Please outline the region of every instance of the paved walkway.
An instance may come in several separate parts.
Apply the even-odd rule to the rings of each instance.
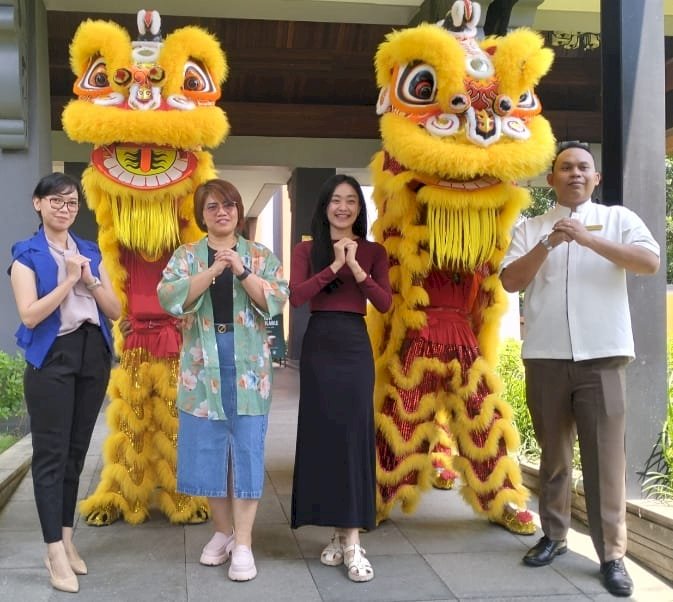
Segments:
[[[398,513],[362,539],[377,575],[372,582],[357,585],[348,580],[343,567],[325,567],[317,560],[331,533],[326,529],[308,526],[292,532],[288,523],[297,408],[298,374],[291,366],[276,370],[266,458],[267,481],[254,532],[254,548],[259,575],[249,583],[230,583],[223,567],[202,567],[198,562],[201,547],[210,536],[210,525],[172,526],[159,514],[154,514],[151,521],[136,527],[120,522],[101,528],[90,527],[78,518],[75,534],[76,544],[89,565],[89,575],[80,578],[79,600],[100,602],[153,601],[187,602],[242,601],[438,601],[459,600],[482,601],[563,602],[613,599],[599,584],[596,558],[585,530],[578,525],[569,535],[570,552],[545,568],[527,568],[521,562],[522,555],[538,537],[515,536],[475,516],[455,491],[428,491],[414,515]],[[32,492],[32,484],[28,474],[0,515],[0,600],[29,602],[74,598],[51,588],[42,560],[44,553]],[[651,602],[673,601],[673,589],[628,559],[627,565],[637,587],[633,599]],[[82,477],[81,494],[91,491],[98,482],[101,465],[100,451],[107,429],[101,415]],[[531,510],[536,510],[536,500],[531,501]]]

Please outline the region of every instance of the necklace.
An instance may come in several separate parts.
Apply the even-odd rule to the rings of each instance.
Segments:
[[[208,247],[214,251],[218,251],[228,249],[235,249],[238,242],[238,237],[233,237],[231,241],[220,242],[219,241],[217,245],[211,238],[207,236],[206,238]]]

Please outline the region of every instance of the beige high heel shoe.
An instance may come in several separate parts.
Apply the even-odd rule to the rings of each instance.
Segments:
[[[69,564],[73,571],[77,575],[88,575],[88,570],[87,566],[85,562],[80,556],[77,550],[74,545],[70,542],[68,547],[64,545]]]
[[[44,558],[45,565],[48,570],[52,587],[57,590],[69,593],[77,593],[79,590],[79,585],[77,577],[75,574],[64,578],[58,577],[54,574],[49,557],[48,556]]]
[[[80,558],[75,559],[69,558],[68,559],[71,567],[73,571],[76,575],[88,575],[88,569],[86,564],[84,560]]]

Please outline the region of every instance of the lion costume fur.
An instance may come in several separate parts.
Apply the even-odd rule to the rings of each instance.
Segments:
[[[176,493],[177,410],[175,405],[180,336],[178,323],[159,308],[155,290],[163,268],[176,246],[203,237],[193,218],[193,193],[198,184],[216,176],[211,154],[203,149],[219,146],[230,130],[225,113],[215,104],[228,71],[226,58],[216,38],[204,30],[190,25],[161,38],[159,14],[154,11],[138,12],[139,41],[132,41],[126,30],[112,21],[88,20],[80,25],[70,46],[70,64],[77,79],[73,88],[78,98],[69,102],[63,113],[63,129],[73,141],[94,145],[90,164],[81,177],[88,205],[95,212],[104,264],[123,306],[122,319],[114,326],[115,348],[120,364],[113,369],[108,392],[110,403],[106,411],[109,433],[103,447],[104,464],[101,479],[94,493],[80,503],[80,510],[89,524],[106,525],[120,518],[135,525],[146,520],[153,505],[174,523],[203,522],[210,515],[206,500]]]
[[[554,153],[554,137],[533,89],[552,64],[553,55],[536,32],[522,28],[503,37],[475,40],[480,6],[467,0],[456,2],[444,21],[392,32],[378,48],[375,60],[377,82],[380,92],[378,107],[383,150],[376,154],[371,164],[378,217],[373,227],[375,239],[384,245],[389,255],[393,305],[388,313],[367,316],[376,365],[375,412],[377,435],[377,518],[383,521],[398,502],[405,512],[414,512],[421,491],[433,485],[449,489],[457,472],[462,480],[461,494],[474,510],[512,531],[526,535],[535,532],[531,514],[524,510],[527,497],[517,460],[510,455],[520,444],[509,404],[501,396],[502,384],[495,371],[500,321],[508,302],[497,269],[508,246],[511,227],[529,200],[529,193],[514,182],[533,178],[548,166]]]

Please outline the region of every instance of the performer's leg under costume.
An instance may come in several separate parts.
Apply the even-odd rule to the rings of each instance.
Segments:
[[[176,400],[180,336],[177,322],[160,309],[154,293],[165,260],[148,263],[126,252],[124,262],[131,282],[129,297],[129,321],[133,330],[126,339],[119,366],[113,370],[109,390],[110,404],[105,413],[110,432],[103,449],[104,466],[99,484],[94,493],[80,503],[80,510],[89,524],[100,526],[109,524],[122,517],[131,524],[138,524],[149,518],[150,507],[155,504],[173,523],[196,523],[206,521],[209,513],[206,499],[179,494],[176,490],[176,472],[177,417]]]
[[[418,499],[418,490],[438,481],[437,465],[441,463],[442,469],[455,470],[461,474],[463,481],[461,493],[477,512],[515,532],[529,534],[535,529],[530,512],[518,512],[509,505],[522,506],[526,498],[516,461],[508,456],[507,449],[518,446],[518,436],[510,423],[512,410],[499,398],[500,381],[479,353],[478,344],[470,326],[467,311],[457,307],[426,308],[427,324],[422,329],[408,332],[401,354],[401,365],[391,368],[394,385],[384,401],[378,419],[377,447],[379,456],[379,519],[384,518],[399,497],[405,511],[412,511]],[[452,457],[450,444],[454,442],[459,455]]]

